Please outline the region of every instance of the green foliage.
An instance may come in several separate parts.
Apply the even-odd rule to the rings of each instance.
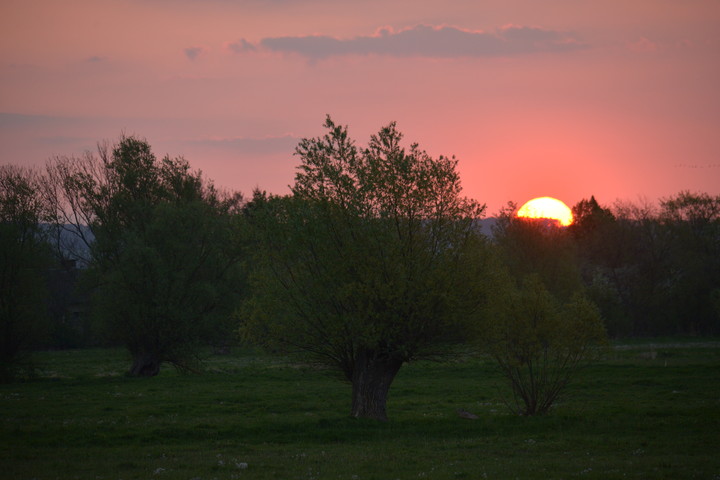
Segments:
[[[47,333],[47,295],[44,272],[51,265],[52,259],[49,245],[45,238],[45,232],[39,224],[46,219],[47,209],[38,191],[39,181],[35,172],[4,164],[0,170],[0,382],[12,381],[23,367],[27,367],[29,350]]]
[[[455,159],[443,157],[434,159],[414,145],[407,151],[400,144],[402,136],[392,123],[372,137],[367,148],[360,151],[348,137],[347,130],[327,119],[325,137],[303,140],[296,149],[301,160],[291,198],[269,197],[257,193],[248,211],[257,232],[259,257],[254,302],[243,328],[247,335],[281,348],[299,351],[339,369],[356,390],[366,372],[377,367],[377,375],[389,375],[380,382],[386,390],[402,362],[444,350],[438,345],[464,338],[467,323],[485,299],[487,252],[474,223],[482,214],[484,207],[460,196],[460,182]]]
[[[486,350],[496,361],[512,386],[513,401],[507,404],[514,412],[524,415],[541,415],[548,412],[579,368],[597,356],[599,351],[596,347],[605,341],[605,331],[597,308],[587,299],[577,295],[568,303],[561,305],[547,290],[537,276],[528,277],[519,288],[510,290],[504,298],[498,298],[497,313],[489,323],[483,339]]]
[[[102,281],[96,293],[100,314],[111,323],[112,332],[136,355],[151,354],[161,361],[166,361],[182,369],[195,369],[201,347],[209,342],[221,344],[230,331],[229,319],[242,283],[237,270],[233,266],[238,254],[230,218],[221,216],[200,201],[184,205],[160,204],[151,209],[151,217],[140,230],[128,229],[122,235],[124,246],[112,266],[100,273]]]
[[[111,334],[129,349],[135,359],[130,372],[135,375],[155,375],[164,361],[184,370],[196,369],[200,345],[228,337],[230,329],[229,320],[242,287],[240,264],[242,258],[241,217],[235,214],[241,199],[221,194],[198,173],[192,172],[186,160],[167,158],[157,161],[146,141],[124,136],[111,152],[101,150],[101,161],[90,158],[83,161],[59,161],[52,169],[74,214],[63,217],[86,218],[95,238],[90,246],[91,258],[89,274],[97,287],[93,296],[96,314],[108,324]]]

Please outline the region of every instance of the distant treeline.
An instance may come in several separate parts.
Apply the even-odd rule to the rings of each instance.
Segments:
[[[559,228],[551,223],[521,220],[512,215],[516,207],[513,202],[497,216],[480,220],[480,228],[503,254],[505,263],[517,273],[539,273],[554,291],[569,293],[579,286],[585,289],[601,310],[608,334],[613,338],[672,335],[720,335],[720,196],[713,197],[704,193],[682,192],[658,204],[619,202],[611,206],[601,206],[593,196],[572,207],[576,222],[568,228]],[[89,257],[89,249],[68,232],[71,226],[65,225],[58,244],[63,261],[49,271],[48,278],[55,332],[43,342],[44,347],[64,348],[107,343],[107,339],[90,334],[99,330],[87,324],[88,296],[78,282],[84,260]]]
[[[674,335],[717,335],[720,331],[720,196],[685,191],[661,200],[659,204],[618,202],[610,207],[599,204],[593,196],[572,206],[575,222],[567,228],[549,228],[541,223],[521,221],[512,216],[516,206],[511,203],[502,211],[494,230],[494,241],[502,251],[507,264],[516,273],[539,273],[550,289],[563,296],[580,285],[601,310],[608,333],[613,337]]]
[[[0,169],[0,212],[2,259],[0,304],[5,363],[34,348],[62,348],[114,344],[127,345],[133,356],[133,374],[153,375],[164,360],[173,363],[179,368],[193,370],[198,350],[188,344],[213,345],[219,348],[236,341],[238,308],[248,303],[247,294],[258,259],[254,217],[260,192],[251,201],[237,193],[220,191],[182,158],[157,160],[145,141],[124,137],[117,145],[101,147],[99,155],[53,158],[42,172],[6,165]],[[720,335],[720,196],[683,191],[656,204],[620,202],[608,207],[589,197],[572,207],[576,222],[569,227],[515,217],[516,205],[511,202],[495,218],[476,223],[479,231],[490,222],[493,232],[484,240],[512,277],[519,279],[535,275],[557,299],[566,300],[580,290],[599,307],[609,336]]]

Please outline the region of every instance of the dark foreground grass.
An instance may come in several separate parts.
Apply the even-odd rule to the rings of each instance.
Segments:
[[[349,386],[335,380],[330,373],[304,368],[246,352],[211,359],[206,374],[185,376],[165,368],[157,378],[137,379],[122,376],[129,363],[121,350],[51,352],[37,358],[46,367],[36,381],[0,386],[0,479],[426,479],[669,478],[720,479],[720,348],[717,343],[640,343],[611,351],[602,362],[581,372],[561,403],[546,417],[526,418],[510,415],[502,402],[503,388],[492,364],[479,360],[438,364],[424,363],[405,365],[392,387],[388,410],[391,420],[386,424],[349,419]],[[459,407],[479,415],[479,420],[461,419],[456,412]]]

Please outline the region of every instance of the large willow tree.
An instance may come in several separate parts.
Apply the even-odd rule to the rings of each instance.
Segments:
[[[247,317],[244,329],[251,337],[291,351],[305,353],[340,370],[352,387],[352,416],[385,420],[388,390],[403,363],[419,357],[443,353],[445,345],[468,336],[468,323],[484,302],[484,274],[487,262],[486,250],[476,222],[483,214],[484,206],[462,197],[456,159],[444,157],[432,158],[415,144],[407,150],[401,146],[402,136],[393,122],[372,136],[366,149],[359,149],[348,136],[347,127],[338,126],[328,117],[325,126],[329,132],[322,137],[302,140],[295,151],[301,160],[290,197],[269,197],[258,193],[246,209],[258,233],[259,264],[252,314]]]
[[[93,304],[96,314],[103,319],[114,339],[123,343],[132,355],[133,362],[129,373],[136,376],[155,376],[165,361],[182,370],[195,369],[202,347],[230,331],[231,310],[235,308],[241,273],[242,246],[239,240],[238,216],[233,213],[239,207],[240,197],[221,194],[182,158],[157,158],[146,141],[132,137],[123,137],[111,148],[100,148],[99,157],[89,154],[81,158],[69,157],[57,158],[48,165],[46,195],[54,203],[58,225],[86,243],[90,252],[88,275],[94,281]]]

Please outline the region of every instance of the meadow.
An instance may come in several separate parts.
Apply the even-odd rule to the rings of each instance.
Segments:
[[[333,372],[303,366],[245,349],[209,358],[205,374],[182,375],[167,367],[156,378],[131,378],[123,375],[130,362],[122,349],[74,350],[39,353],[36,357],[40,369],[37,379],[0,386],[0,477],[11,479],[316,479],[532,479],[687,478],[720,479],[720,341],[664,339],[613,346],[601,361],[581,371],[549,416],[521,417],[510,414],[503,402],[507,388],[490,360],[467,359],[435,363],[421,362],[404,365],[390,391],[387,424],[349,418],[350,386],[335,379]],[[458,408],[477,414],[476,421],[459,417]]]

